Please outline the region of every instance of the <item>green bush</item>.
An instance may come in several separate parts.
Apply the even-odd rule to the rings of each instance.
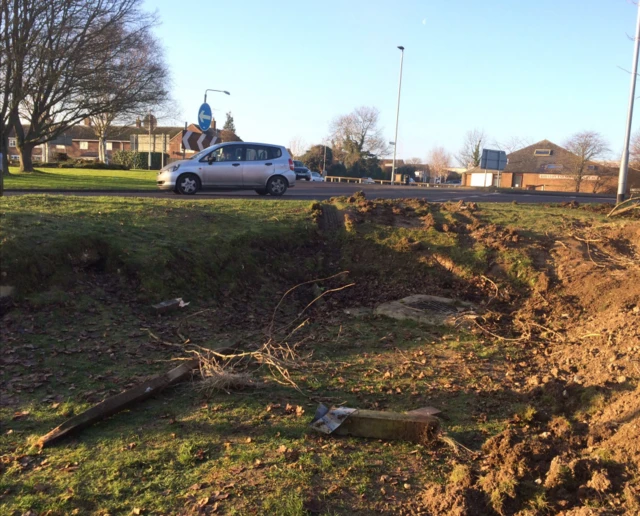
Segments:
[[[148,153],[144,152],[130,151],[117,151],[113,153],[112,160],[113,163],[123,165],[130,169],[148,169]],[[160,170],[162,163],[162,153],[158,152],[151,152],[151,169],[156,170]],[[164,163],[167,163],[169,157],[166,153],[164,156]]]
[[[64,168],[87,169],[112,170],[127,170],[130,168],[125,165],[113,163],[107,164],[99,162],[76,159],[72,161],[54,162],[37,162],[33,165],[39,168]]]
[[[334,163],[327,168],[327,175],[330,176],[334,176],[345,177],[347,172],[346,168],[343,164],[339,163]]]

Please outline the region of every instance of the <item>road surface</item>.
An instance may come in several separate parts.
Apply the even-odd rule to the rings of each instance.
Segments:
[[[522,203],[557,203],[575,200],[581,203],[615,203],[615,196],[598,195],[589,196],[564,193],[527,192],[489,192],[479,189],[457,188],[428,188],[412,186],[369,185],[349,183],[326,183],[298,181],[281,199],[302,200],[323,200],[339,196],[349,196],[358,191],[363,191],[368,199],[383,198],[422,198],[431,202],[460,201],[509,203],[515,201]],[[263,197],[251,191],[215,192],[202,192],[192,196],[179,196],[171,192],[149,191],[99,191],[7,190],[4,194],[8,196],[41,193],[64,195],[97,196],[122,196],[164,198],[179,200],[234,198],[273,199],[269,196]]]

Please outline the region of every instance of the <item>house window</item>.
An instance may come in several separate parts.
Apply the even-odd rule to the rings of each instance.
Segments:
[[[588,170],[598,170],[598,166],[592,165],[587,166]]]
[[[550,170],[555,169],[555,170],[559,170],[563,169],[563,165],[552,164],[548,164],[546,167],[546,169]]]
[[[80,149],[83,150],[88,150],[88,142],[86,141],[80,141],[79,146]]]
[[[64,145],[62,145],[58,144],[57,146],[56,144],[56,149],[59,150],[66,150],[66,146]]]
[[[9,137],[8,142],[9,147],[17,147],[17,145],[16,138],[10,138]]]
[[[106,145],[106,150],[112,150],[113,148],[113,143],[111,142],[107,142]]]
[[[552,150],[550,149],[537,149],[534,151],[534,155],[537,156],[548,156],[552,155]]]

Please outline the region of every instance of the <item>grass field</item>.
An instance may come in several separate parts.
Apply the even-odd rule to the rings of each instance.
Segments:
[[[48,189],[73,190],[156,190],[155,180],[157,171],[139,170],[105,170],[61,168],[40,168],[36,166],[36,170],[32,173],[20,173],[17,168],[10,168],[11,175],[4,178],[4,189],[25,189],[29,190]]]
[[[473,463],[468,454],[441,441],[432,445],[322,436],[307,429],[318,403],[382,410],[405,411],[429,405],[442,409],[445,434],[476,452],[488,438],[515,424],[533,425],[534,401],[524,390],[531,350],[513,341],[497,338],[463,327],[431,327],[370,316],[356,320],[342,310],[416,292],[463,295],[475,300],[498,295],[480,276],[491,277],[500,296],[492,307],[511,306],[536,282],[530,251],[563,227],[602,220],[602,215],[556,207],[501,205],[481,206],[474,216],[495,235],[516,224],[523,248],[514,246],[501,255],[482,238],[470,243],[468,236],[450,229],[466,220],[465,212],[422,206],[415,209],[433,215],[434,226],[411,225],[417,218],[414,212],[396,213],[404,226],[388,226],[382,218],[365,218],[355,226],[329,233],[317,231],[318,204],[306,202],[216,200],[196,202],[136,199],[27,196],[0,199],[3,283],[18,285],[18,300],[3,316],[2,391],[0,449],[0,514],[211,514],[422,514],[425,485],[443,485],[460,475],[459,463]],[[290,286],[347,269],[356,286],[326,298],[308,312],[309,319],[286,341],[306,357],[291,376],[301,390],[278,384],[265,369],[250,372],[265,384],[255,389],[209,393],[190,381],[98,424],[78,436],[41,451],[34,446],[36,439],[74,414],[157,373],[169,370],[195,346],[218,348],[234,343],[249,348],[266,340],[264,331],[274,317],[278,324],[288,324],[318,293],[308,285],[293,292],[274,315],[274,308]],[[152,313],[148,304],[178,295],[192,303],[182,311],[160,317]],[[523,503],[533,515],[540,488],[535,485]],[[319,283],[321,291],[343,283]],[[427,260],[427,251],[447,266]]]

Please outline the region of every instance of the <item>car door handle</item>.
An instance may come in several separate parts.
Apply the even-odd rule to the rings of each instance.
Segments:
[[[240,166],[240,163],[234,163],[231,165],[235,167]]]
[[[269,162],[264,164],[267,166],[271,166],[274,164],[270,162]]]

